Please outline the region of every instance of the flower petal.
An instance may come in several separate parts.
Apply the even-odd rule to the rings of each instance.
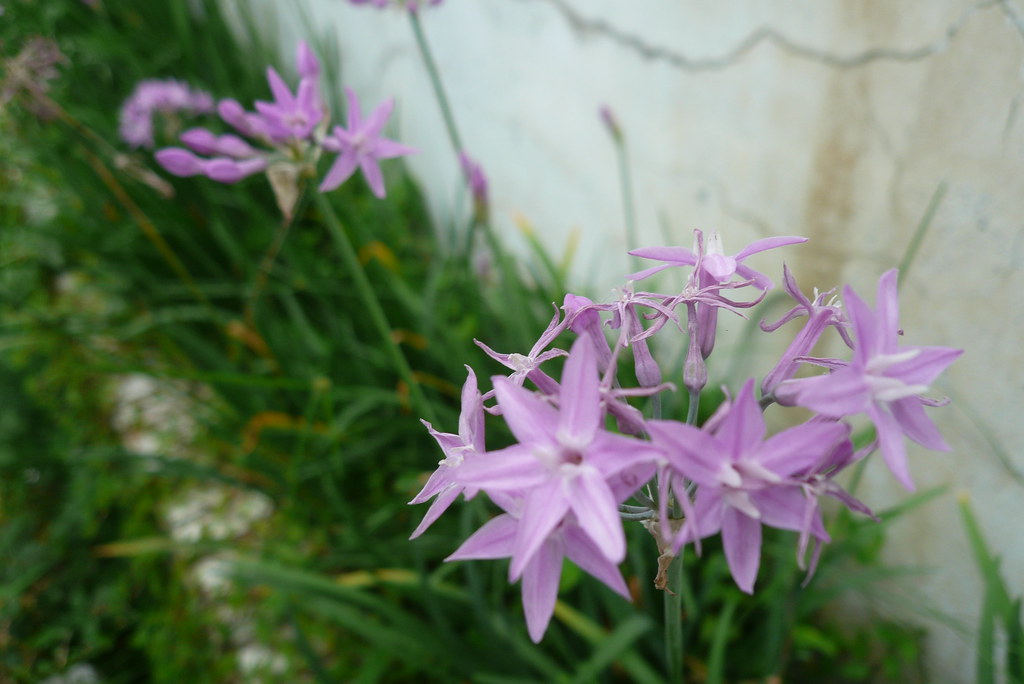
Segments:
[[[754,397],[754,379],[749,379],[744,385],[716,433],[716,437],[728,446],[731,456],[735,459],[755,449],[763,440],[766,430],[764,419],[757,401]]]
[[[628,600],[631,598],[627,586],[617,565],[609,561],[594,544],[587,534],[575,525],[567,525],[562,533],[565,541],[565,551],[570,560],[582,569]]]
[[[380,159],[394,158],[418,153],[418,150],[393,140],[381,138],[375,141],[373,148],[373,156]]]
[[[785,381],[779,387],[776,393],[781,396],[793,396],[796,403],[831,418],[840,418],[866,411],[871,404],[870,393],[863,374],[855,368],[840,368],[826,375],[802,379]]]
[[[806,242],[809,238],[798,236],[779,236],[760,239],[749,244],[741,250],[735,256],[736,261],[741,261],[753,254],[786,245]]]
[[[904,347],[903,351],[916,350],[917,354],[907,360],[894,363],[885,370],[884,375],[890,377],[898,378],[909,385],[929,385],[951,364],[962,355],[963,350],[945,347],[932,346],[922,347]]]
[[[530,564],[523,571],[522,598],[527,627],[531,640],[535,643],[539,643],[545,632],[552,616],[556,601],[563,560],[563,555],[556,542],[549,540],[540,548]]]
[[[510,429],[518,441],[525,444],[555,444],[557,427],[559,419],[558,412],[542,398],[530,391],[514,384],[504,377],[497,376],[492,379],[499,406]]]
[[[740,589],[751,595],[759,568],[762,533],[760,522],[749,517],[731,507],[727,507],[722,514],[722,539],[727,562],[734,580]]]
[[[841,423],[806,423],[783,431],[771,437],[758,448],[756,454],[756,462],[767,469],[782,476],[788,476],[808,469],[832,452],[839,441],[849,434],[849,426]]]
[[[523,513],[516,536],[509,573],[509,581],[514,582],[523,572],[525,568],[561,521],[569,509],[569,503],[562,490],[563,482],[559,477],[533,489],[528,493],[523,505]]]
[[[494,559],[507,557],[511,555],[516,532],[519,524],[517,520],[508,514],[502,514],[490,520],[470,536],[458,549],[445,559],[446,561],[480,559]]]
[[[369,138],[376,138],[380,135],[390,116],[394,106],[394,99],[389,99],[376,107],[367,119],[363,125],[364,134]]]
[[[903,433],[897,420],[884,409],[875,405],[871,405],[867,412],[876,427],[881,452],[884,460],[895,477],[909,491],[914,491],[915,487],[910,477],[905,446],[903,439]]]
[[[898,282],[898,269],[890,269],[881,276],[878,283],[875,307],[876,328],[875,349],[878,353],[888,354],[896,352],[899,326],[899,315],[897,286]]]
[[[600,405],[599,382],[595,353],[591,342],[585,337],[581,336],[576,339],[571,349],[562,374],[562,386],[559,397],[559,413],[557,433],[558,441],[565,446],[581,450],[591,443],[597,431],[602,418]]]
[[[487,452],[479,457],[465,460],[458,469],[454,479],[460,483],[488,490],[504,491],[526,489],[539,486],[551,479],[548,469],[532,453],[531,448],[517,444],[498,451]]]
[[[364,156],[359,159],[359,165],[362,171],[363,175],[375,196],[382,199],[386,196],[384,184],[383,176],[378,163],[374,157]]]
[[[453,484],[439,494],[430,507],[419,524],[410,537],[410,540],[419,537],[442,514],[459,495],[462,491],[462,487]]]
[[[729,458],[725,446],[712,435],[698,428],[676,421],[652,420],[645,423],[655,445],[662,448],[673,467],[688,478],[708,487],[718,484],[718,474],[722,465]]]
[[[613,563],[621,563],[625,557],[625,538],[617,504],[611,490],[601,474],[594,468],[582,465],[576,473],[567,483],[569,505],[575,514],[580,526],[595,544],[607,560]]]
[[[332,191],[338,187],[350,177],[354,172],[358,165],[358,158],[353,150],[349,149],[342,152],[335,160],[319,186],[319,192],[325,192]]]
[[[935,424],[927,415],[919,399],[915,397],[910,397],[889,403],[888,407],[896,421],[906,436],[918,443],[930,449],[941,451],[949,451],[950,447],[944,440]]]

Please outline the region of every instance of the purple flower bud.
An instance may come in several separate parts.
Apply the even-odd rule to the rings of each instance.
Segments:
[[[701,353],[699,344],[691,342],[688,347],[687,353],[684,365],[684,371],[683,375],[684,385],[692,395],[698,394],[706,386],[708,379],[707,366]]]
[[[310,78],[315,79],[319,76],[320,70],[320,64],[315,54],[304,40],[299,42],[297,49],[297,70],[301,78]]]
[[[473,197],[475,215],[478,221],[486,221],[489,207],[488,194],[488,181],[479,164],[463,151],[460,151],[458,156],[463,171],[466,177],[468,185]]]
[[[217,147],[217,136],[209,130],[201,128],[193,128],[181,133],[179,140],[197,153],[206,155],[215,154]]]
[[[236,100],[230,99],[220,100],[217,106],[217,111],[220,117],[227,123],[245,135],[251,137],[261,137],[265,132],[265,127],[262,123],[262,118],[257,115],[247,112]]]
[[[603,104],[598,108],[599,116],[613,138],[617,141],[621,141],[622,137],[622,131],[618,121],[611,109],[607,105]]]
[[[182,148],[172,147],[159,150],[155,154],[155,158],[160,165],[171,174],[182,177],[186,177],[204,173],[204,161],[189,151]]]
[[[224,183],[235,183],[250,175],[263,171],[267,166],[265,158],[256,158],[239,161],[223,158],[217,158],[206,162],[204,171],[207,176],[213,180]]]

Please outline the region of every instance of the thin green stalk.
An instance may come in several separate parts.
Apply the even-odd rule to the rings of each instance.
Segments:
[[[681,684],[683,680],[683,637],[682,622],[683,576],[683,564],[681,556],[677,555],[672,561],[667,571],[667,582],[663,596],[665,628],[665,644],[669,675],[668,681],[673,684]]]
[[[689,425],[696,425],[698,416],[700,395],[700,391],[689,391],[689,401],[686,422]]]
[[[615,139],[618,160],[620,181],[627,241],[627,250],[635,249],[639,247],[633,194],[632,181],[625,141],[621,138]],[[639,262],[639,257],[633,257],[633,260]]]
[[[289,215],[283,217],[272,241],[260,262],[256,276],[248,296],[244,314],[246,324],[255,331],[255,308],[286,238],[295,220],[298,211],[294,211]],[[296,204],[296,210],[302,205],[302,197],[305,193],[305,186],[300,192],[300,199]]]
[[[899,265],[898,278],[898,284],[901,285],[907,274],[924,238],[945,195],[949,184],[944,180],[938,186],[930,199],[924,215],[917,227]]]
[[[395,369],[408,387],[411,404],[421,417],[433,423],[437,422],[432,406],[426,399],[405,357],[392,334],[392,328],[358,258],[356,251],[344,230],[330,203],[322,193],[316,193],[317,204],[346,266],[364,303],[365,308],[378,332]]]
[[[426,69],[439,107],[441,111],[448,137],[456,155],[463,152],[464,148],[442,80],[431,50],[425,36],[418,13],[409,11],[408,15],[418,49]],[[489,222],[475,219],[467,240],[467,247],[471,248],[473,235],[478,227],[483,230],[490,249],[498,263],[506,289],[512,291],[518,316],[524,331],[528,329],[526,314],[528,310],[522,296],[522,292],[513,276],[515,272],[514,267],[496,237]]]
[[[515,264],[508,256],[494,232],[489,221],[477,221],[483,230],[489,248],[498,264],[505,293],[511,296],[520,335],[530,336],[531,324],[529,314],[529,305],[523,296],[523,292],[517,276]]]
[[[460,153],[464,149],[459,135],[448,99],[441,80],[439,72],[424,34],[418,13],[414,12],[408,12],[409,18],[419,51],[427,71],[444,120],[448,136],[456,154]]]

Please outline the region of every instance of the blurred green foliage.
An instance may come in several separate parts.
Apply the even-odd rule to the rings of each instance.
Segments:
[[[444,565],[441,560],[493,513],[480,499],[457,506],[416,543],[406,541],[422,510],[405,506],[439,458],[346,275],[319,210],[303,202],[257,302],[251,296],[264,256],[282,229],[277,209],[263,177],[226,187],[203,179],[172,179],[173,198],[166,197],[149,153],[127,150],[117,140],[117,110],[139,79],[170,76],[244,103],[265,96],[264,67],[282,62],[241,11],[235,33],[214,1],[101,3],[11,1],[0,26],[3,59],[13,59],[35,35],[54,39],[63,57],[45,93],[19,90],[0,112],[0,558],[0,682],[33,682],[86,662],[107,682],[663,681],[661,599],[653,587],[657,553],[653,538],[636,529],[624,571],[637,600],[630,605],[570,568],[549,634],[539,647],[526,639],[517,587],[508,587],[503,562]],[[921,630],[890,622],[859,625],[840,618],[834,599],[905,571],[879,566],[885,526],[842,514],[815,581],[801,590],[792,534],[769,534],[757,595],[748,598],[736,589],[712,540],[701,559],[686,551],[685,625],[687,677],[693,682],[921,682]],[[527,349],[564,291],[564,266],[546,257],[520,275],[482,266],[463,245],[466,226],[435,229],[415,184],[395,164],[388,166],[388,201],[377,202],[360,182],[348,183],[328,198],[387,312],[397,339],[438,414],[440,430],[454,430],[464,363],[485,375],[498,370],[471,341],[475,336],[502,352]],[[532,302],[510,320],[508,301]]]

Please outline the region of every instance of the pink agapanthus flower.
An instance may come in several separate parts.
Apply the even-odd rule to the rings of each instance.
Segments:
[[[898,339],[901,334],[898,318],[897,269],[892,269],[881,276],[878,285],[875,311],[871,310],[849,286],[844,288],[843,295],[855,339],[853,359],[849,364],[834,368],[828,375],[785,381],[775,393],[828,417],[838,418],[865,413],[875,425],[883,458],[899,482],[909,490],[915,489],[908,468],[904,436],[930,449],[950,450],[937,428],[925,412],[923,406],[941,404],[923,396],[937,377],[962,354],[962,350],[935,346],[898,346]]]
[[[554,531],[572,514],[582,530],[607,561],[617,564],[624,559],[626,547],[618,506],[651,476],[660,453],[648,443],[603,430],[603,411],[595,353],[590,341],[581,337],[573,344],[564,368],[557,409],[541,397],[503,377],[494,378],[495,391],[503,415],[518,443],[467,463],[458,472],[459,481],[491,493],[521,496],[522,512],[511,554],[510,581],[517,579]]]
[[[359,168],[374,194],[379,198],[385,197],[384,180],[378,163],[379,159],[392,158],[417,153],[414,149],[392,140],[380,136],[394,106],[393,100],[388,100],[381,104],[364,120],[358,98],[352,89],[346,88],[348,102],[347,127],[335,126],[331,134],[322,141],[322,149],[339,154],[320,185],[320,192],[333,190],[350,177]]]
[[[829,539],[817,510],[808,519],[806,499],[800,480],[794,477],[812,468],[849,435],[849,426],[834,422],[809,422],[783,431],[765,440],[766,425],[754,393],[754,382],[751,378],[744,386],[713,433],[681,422],[660,420],[648,421],[647,428],[655,444],[663,448],[673,472],[672,485],[677,497],[688,497],[684,478],[698,484],[692,514],[675,537],[673,546],[676,550],[684,544],[721,532],[726,559],[732,575],[741,590],[752,593],[759,566],[763,525],[810,534],[823,542]]]

